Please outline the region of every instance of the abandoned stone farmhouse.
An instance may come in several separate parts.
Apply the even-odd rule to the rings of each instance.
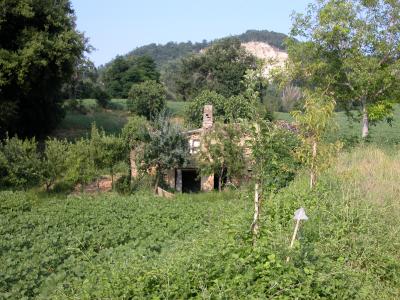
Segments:
[[[165,180],[169,186],[179,192],[187,192],[210,191],[217,187],[217,183],[214,179],[214,175],[204,176],[199,177],[199,173],[194,158],[186,167],[169,170],[165,177]],[[197,129],[191,130],[184,132],[188,139],[189,145],[189,150],[191,155],[195,155],[200,149],[202,136],[211,130],[213,126],[213,109],[212,105],[205,105],[203,113],[203,118],[202,127]]]
[[[195,156],[201,149],[201,143],[203,136],[209,133],[213,130],[213,109],[212,105],[204,105],[202,127],[197,129],[191,130],[184,132],[188,140],[190,154],[192,158],[185,167],[172,169],[168,171],[164,175],[164,180],[170,187],[178,192],[182,192],[187,193],[203,191],[205,192],[214,190],[219,188],[218,178],[212,174],[208,176],[199,176],[199,170],[196,161]],[[136,156],[135,152],[131,152],[131,172],[132,177],[137,177],[138,173],[135,158]]]

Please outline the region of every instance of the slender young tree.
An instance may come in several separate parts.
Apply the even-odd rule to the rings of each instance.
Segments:
[[[312,92],[307,93],[303,111],[295,111],[291,113],[299,126],[302,145],[296,149],[296,154],[307,167],[310,173],[310,188],[313,189],[316,185],[318,173],[328,166],[331,160],[333,153],[337,152],[341,145],[339,142],[335,144],[324,142],[323,139],[327,132],[332,129],[333,123],[333,115],[335,106],[335,102],[331,98],[327,97],[320,93]]]

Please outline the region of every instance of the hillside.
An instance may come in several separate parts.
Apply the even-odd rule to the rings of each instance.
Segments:
[[[168,62],[184,57],[192,53],[196,53],[205,48],[211,45],[214,41],[208,41],[204,40],[201,42],[169,42],[165,44],[156,44],[154,43],[139,47],[125,55],[128,56],[134,56],[147,55],[153,58],[157,65],[160,69]],[[241,42],[246,44],[250,42],[259,42],[272,48],[281,53],[285,49],[284,42],[287,36],[286,34],[265,30],[249,30],[244,33],[232,36],[239,39]]]

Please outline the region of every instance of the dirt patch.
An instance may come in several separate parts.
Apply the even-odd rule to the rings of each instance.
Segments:
[[[95,193],[99,193],[108,192],[112,190],[112,181],[111,176],[101,176],[100,178],[93,182],[85,186],[84,187],[82,192],[82,187],[79,183],[74,189],[73,194],[80,194],[81,192],[86,193],[92,194]],[[118,177],[119,176],[114,176],[114,184]]]

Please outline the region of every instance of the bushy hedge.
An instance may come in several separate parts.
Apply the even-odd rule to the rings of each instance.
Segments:
[[[79,183],[82,188],[86,185],[102,175],[102,171],[109,173],[113,176],[115,172],[115,167],[118,163],[126,161],[128,156],[128,148],[125,144],[123,139],[119,136],[107,135],[93,126],[90,138],[83,138],[72,143],[65,140],[49,139],[45,141],[44,147],[40,147],[35,139],[19,139],[18,137],[6,138],[0,145],[0,184],[1,188],[23,189],[31,188],[37,186],[43,186],[48,191],[60,185],[73,186]]]

